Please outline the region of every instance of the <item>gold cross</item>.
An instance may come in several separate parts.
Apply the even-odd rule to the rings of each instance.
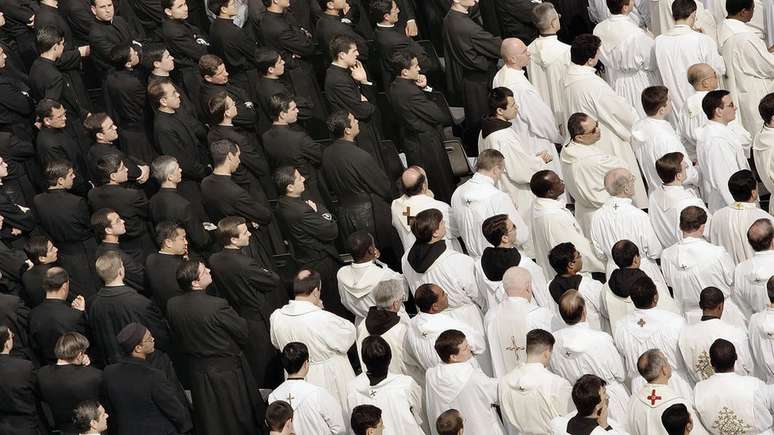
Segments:
[[[522,350],[525,350],[527,348],[519,346],[516,342],[515,337],[511,336],[511,342],[512,346],[509,346],[505,347],[505,350],[512,351],[514,352],[516,357],[517,361],[521,359],[520,358],[518,352]]]
[[[289,405],[290,404],[292,407],[292,401],[294,398],[290,392],[288,396],[286,399]]]
[[[637,323],[640,327],[645,327],[643,326],[647,323],[644,321],[645,320],[641,318]]]

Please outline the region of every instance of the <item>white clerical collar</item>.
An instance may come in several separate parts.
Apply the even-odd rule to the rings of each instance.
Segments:
[[[382,28],[393,28],[396,26],[393,24],[385,24],[377,23],[376,26]]]
[[[759,207],[757,202],[735,202],[735,203],[727,207],[737,210],[754,209],[758,209]]]
[[[632,203],[632,198],[624,198],[615,196],[611,196],[606,200],[613,204],[614,208],[618,208],[615,206],[619,204],[627,205],[631,205]]]
[[[686,190],[684,186],[682,185],[662,185],[662,189],[665,191],[670,190],[672,190],[679,191],[677,190],[684,191]]]
[[[485,175],[479,172],[476,172],[472,178],[476,178],[480,181],[493,185],[495,184],[495,180],[491,177],[487,175]]]
[[[353,262],[350,266],[354,269],[363,269],[371,267],[374,263],[374,262],[375,261],[371,260],[366,262],[360,263],[355,263]]]
[[[693,243],[697,243],[705,241],[703,237],[702,237],[685,236],[679,243],[684,244]]]
[[[555,199],[549,198],[536,198],[535,201],[536,201],[544,208],[565,208],[561,203],[561,202]]]
[[[591,327],[588,321],[582,321],[572,325],[567,326],[570,328],[579,329],[590,329]]]
[[[760,251],[754,252],[753,256],[757,257],[774,256],[774,250],[766,250],[764,251]]]

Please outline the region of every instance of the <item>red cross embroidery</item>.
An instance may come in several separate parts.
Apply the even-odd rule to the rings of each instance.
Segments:
[[[651,395],[646,397],[646,399],[651,401],[651,406],[655,405],[656,401],[660,400],[663,398],[661,396],[657,396],[656,394],[656,390],[654,389],[653,388]]]

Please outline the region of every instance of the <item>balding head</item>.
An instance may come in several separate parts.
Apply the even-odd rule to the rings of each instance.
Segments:
[[[717,78],[715,70],[709,65],[705,63],[698,63],[700,64],[695,64],[690,67],[687,72],[687,78],[689,83],[698,91],[709,91],[714,90],[717,86]],[[715,80],[709,80],[707,79],[714,79]]]
[[[638,373],[647,381],[652,383],[660,378],[664,381],[668,380],[671,373],[671,367],[663,352],[657,349],[651,349],[646,351],[638,358],[637,365]]]
[[[521,297],[531,301],[532,295],[532,288],[531,275],[527,269],[519,267],[512,267],[507,270],[503,276],[502,282],[504,289],[508,296],[513,297]]]
[[[766,218],[762,218],[755,221],[748,230],[747,237],[749,243],[756,252],[770,250],[772,249],[772,241],[774,238],[774,228],[770,220]]]
[[[401,179],[401,185],[404,193],[409,197],[421,194],[427,192],[427,181],[424,169],[418,166],[411,166],[403,172]]]
[[[604,179],[605,190],[612,196],[623,197],[627,198],[633,196],[634,192],[634,184],[635,178],[628,169],[622,168],[616,168],[607,172]]]
[[[578,291],[572,289],[565,292],[559,299],[559,311],[562,318],[567,325],[573,325],[585,320],[585,301]]]
[[[501,47],[501,56],[504,62],[510,67],[518,69],[524,68],[529,62],[529,54],[528,49],[524,42],[517,38],[507,38],[503,40]]]

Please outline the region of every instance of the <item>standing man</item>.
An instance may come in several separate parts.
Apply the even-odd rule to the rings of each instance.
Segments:
[[[771,154],[774,149],[774,92],[764,97],[760,102],[758,106],[758,110],[763,122],[763,126],[756,136],[753,145],[753,158],[756,163],[756,170],[762,182],[770,192],[774,187],[774,155]],[[770,202],[769,207],[769,214],[774,210],[774,202]]]
[[[146,293],[165,314],[168,300],[182,293],[176,281],[176,270],[186,259],[188,255],[188,243],[185,230],[174,222],[165,221],[158,224],[155,228],[156,240],[159,246],[159,251],[148,255],[145,261],[145,284]]]
[[[762,218],[754,221],[746,233],[746,238],[754,252],[750,258],[737,264],[734,273],[734,287],[733,298],[738,305],[742,309],[746,316],[768,310],[769,300],[767,293],[767,284],[774,271],[774,226],[771,220],[766,218]]]
[[[211,44],[211,52],[223,59],[230,74],[229,81],[238,87],[248,92],[251,96],[254,95],[254,87],[257,77],[255,60],[257,44],[249,32],[234,23],[234,19],[237,15],[238,0],[212,0],[208,2],[208,8],[216,17],[210,26],[209,32]]]

